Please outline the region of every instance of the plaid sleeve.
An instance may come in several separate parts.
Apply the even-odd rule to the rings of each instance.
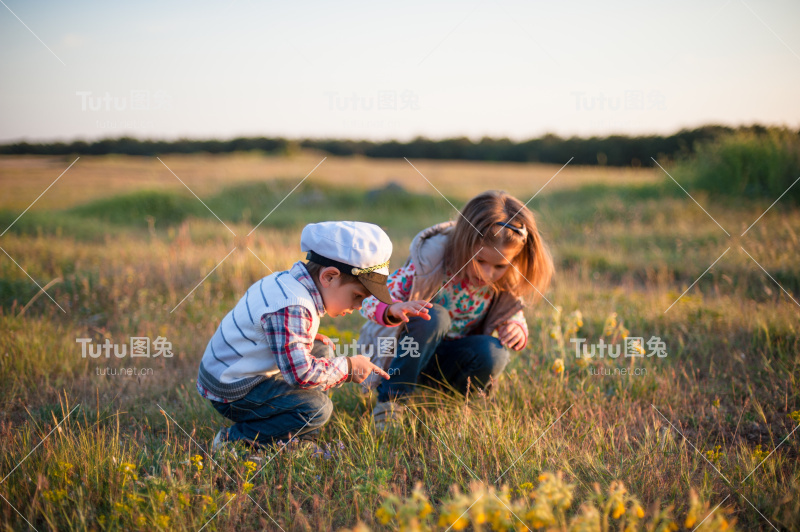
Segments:
[[[292,305],[273,313],[265,314],[261,320],[267,343],[277,362],[278,367],[285,381],[291,384],[305,389],[314,388],[325,390],[342,384],[348,378],[348,367],[347,358],[343,356],[331,359],[317,358],[311,355],[314,339],[310,334],[312,323],[310,312],[304,306]]]

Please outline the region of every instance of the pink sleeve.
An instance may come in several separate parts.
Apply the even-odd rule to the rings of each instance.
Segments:
[[[413,263],[410,263],[398,269],[390,275],[387,283],[390,295],[392,296],[393,301],[407,301],[409,296],[415,270]],[[394,326],[384,322],[383,318],[387,305],[377,300],[373,295],[364,299],[362,304],[361,313],[364,317],[381,325],[386,326]]]

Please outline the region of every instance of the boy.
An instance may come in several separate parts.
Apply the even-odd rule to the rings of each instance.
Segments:
[[[234,421],[234,425],[218,432],[212,446],[213,452],[229,441],[242,441],[255,447],[294,437],[314,442],[320,429],[332,415],[332,403],[325,391],[347,382],[361,383],[374,371],[386,380],[388,374],[363,356],[331,358],[332,341],[318,333],[320,317],[326,313],[334,318],[360,309],[363,299],[371,295],[388,304],[392,303],[386,284],[392,245],[388,236],[376,225],[359,222],[325,222],[306,225],[301,236],[301,250],[307,252],[308,263],[297,261],[290,270],[274,273],[253,284],[230,312],[224,317],[205,350],[199,369],[197,389],[225,417]]]

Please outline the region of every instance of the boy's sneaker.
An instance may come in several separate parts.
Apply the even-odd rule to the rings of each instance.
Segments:
[[[382,432],[391,427],[400,425],[402,420],[402,411],[405,407],[399,403],[394,401],[385,401],[383,402],[378,402],[374,408],[372,414],[376,430]]]
[[[228,443],[228,428],[223,428],[218,431],[215,437],[212,444],[211,450],[212,454],[223,450]]]

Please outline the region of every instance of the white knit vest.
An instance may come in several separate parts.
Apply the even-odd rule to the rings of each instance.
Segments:
[[[288,272],[284,271],[263,278],[249,287],[245,294],[228,314],[223,319],[208,344],[201,362],[198,379],[203,386],[214,395],[232,401],[242,398],[255,386],[266,378],[279,372],[276,359],[266,343],[265,334],[261,325],[261,319],[264,314],[273,313],[292,305],[300,305],[308,309],[312,318],[312,326],[309,334],[312,341],[318,331],[320,318],[312,296],[307,289]]]

